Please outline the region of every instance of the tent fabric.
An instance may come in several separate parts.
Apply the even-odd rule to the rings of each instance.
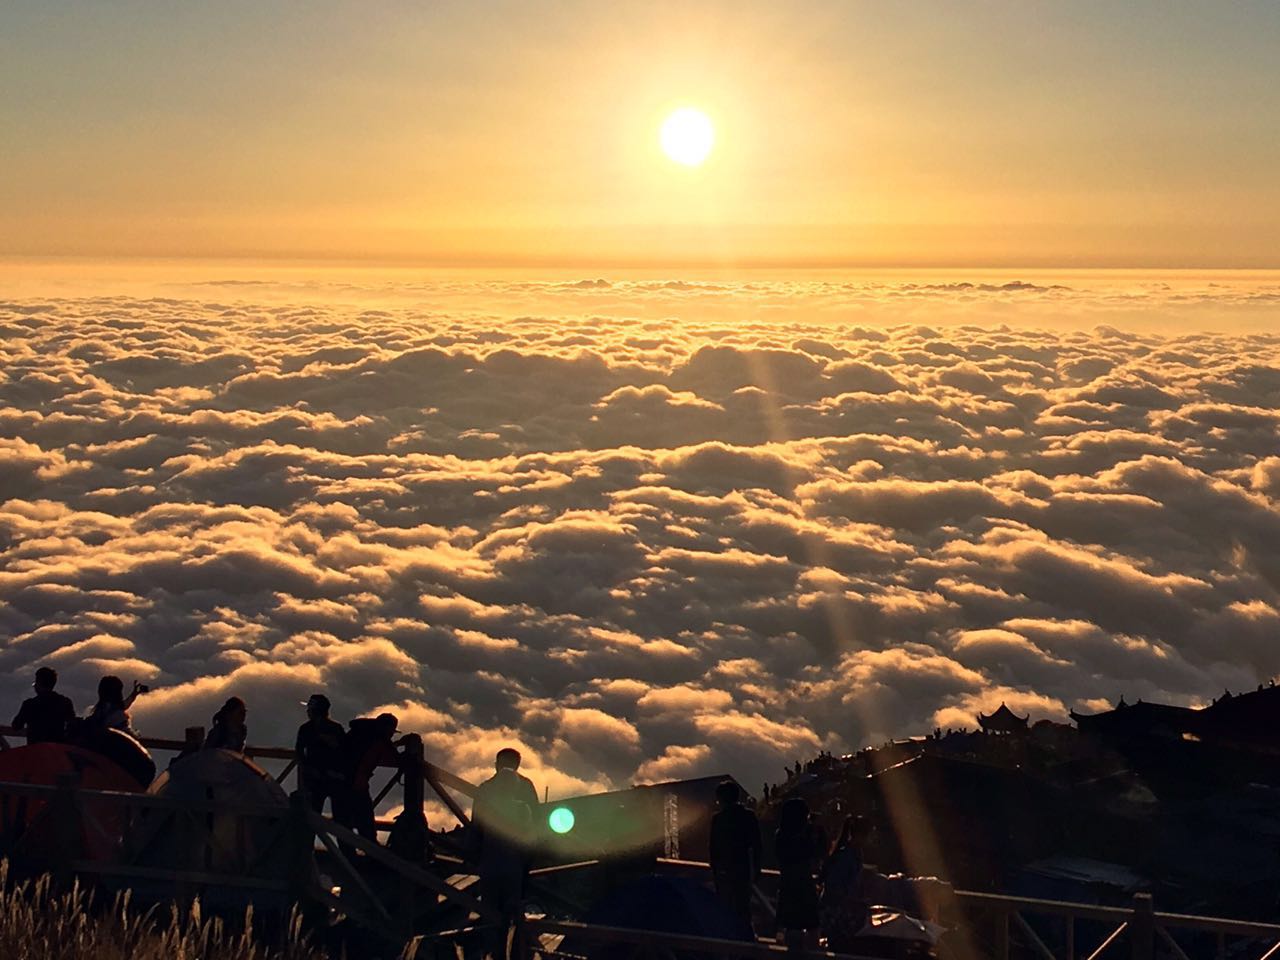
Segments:
[[[143,789],[137,780],[110,759],[85,748],[62,743],[46,742],[0,751],[0,781],[5,782],[54,786],[61,774],[76,773],[82,788],[90,790],[137,793]],[[56,825],[40,818],[46,803],[41,799],[0,796],[0,837],[6,849],[19,842],[29,851],[48,850],[55,841]],[[121,804],[100,800],[86,800],[82,807],[81,850],[86,859],[98,861],[114,859],[119,854],[127,813]]]
[[[213,800],[239,806],[284,806],[288,804],[287,794],[264,769],[239,753],[221,749],[204,749],[175,760],[152,784],[147,793],[178,799]]]
[[[150,795],[186,802],[215,802],[241,808],[279,808],[279,817],[244,817],[229,813],[212,812],[181,818],[177,829],[157,830],[147,823],[153,817],[175,817],[170,811],[151,810],[140,825],[136,853],[139,864],[222,873],[262,874],[287,867],[282,858],[271,858],[266,854],[279,839],[288,811],[288,798],[283,789],[263,769],[241,755],[228,750],[206,748],[175,761],[148,789]]]
[[[79,737],[73,740],[74,744],[107,758],[137,781],[139,787],[145,789],[153,782],[156,772],[156,765],[148,750],[134,737],[122,731],[110,728],[94,729],[88,724],[81,724]]]

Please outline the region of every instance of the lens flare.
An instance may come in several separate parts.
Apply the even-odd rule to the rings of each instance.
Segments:
[[[551,830],[558,834],[566,834],[574,828],[575,818],[573,811],[566,807],[557,807],[548,815],[548,824]]]

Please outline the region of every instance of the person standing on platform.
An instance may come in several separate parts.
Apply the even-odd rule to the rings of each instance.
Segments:
[[[44,742],[65,742],[68,723],[76,718],[74,707],[70,698],[56,692],[57,674],[53,668],[41,667],[36,672],[33,685],[35,696],[24,701],[12,724],[15,729],[26,732],[28,744]]]
[[[247,706],[241,698],[232,695],[215,714],[211,722],[211,726],[203,745],[205,749],[224,749],[239,753],[243,753],[247,740]]]
[[[838,952],[855,952],[856,944],[854,939],[866,924],[869,913],[868,906],[859,896],[864,859],[864,850],[871,833],[871,822],[864,817],[852,815],[845,818],[839,838],[828,857],[822,871],[823,889],[820,903],[822,927],[827,937],[829,949]]]
[[[779,890],[776,916],[778,928],[784,932],[784,940],[790,950],[805,950],[816,946],[816,934],[820,923],[818,890],[815,875],[827,852],[827,843],[821,828],[812,822],[808,805],[802,797],[792,796],[782,804],[779,826],[775,838],[775,852],[779,867]]]
[[[725,780],[718,785],[715,792],[719,808],[712,816],[710,826],[709,859],[717,895],[748,929],[752,927],[751,904],[752,887],[761,867],[762,846],[760,829],[756,815],[741,804],[741,789],[735,781]]]
[[[130,715],[128,711],[139,695],[148,692],[148,687],[135,681],[130,694],[125,698],[123,683],[119,677],[108,675],[101,678],[98,687],[98,700],[86,718],[88,724],[99,729],[113,729],[123,732],[136,739],[138,735],[132,727]]]
[[[506,955],[510,945],[509,928],[522,917],[524,889],[527,876],[529,846],[533,838],[534,817],[539,807],[536,790],[529,779],[518,773],[522,755],[514,748],[505,748],[496,753],[495,774],[478,786],[475,794],[472,815],[480,899],[498,911],[507,922],[489,938],[489,951],[495,958]]]
[[[342,726],[329,717],[331,705],[327,696],[318,693],[312,695],[306,703],[308,720],[298,728],[294,752],[299,766],[299,782],[306,801],[315,812],[322,813],[326,799],[330,800],[331,807],[342,805],[341,793],[346,784],[343,762],[346,734]]]
[[[401,759],[395,737],[398,726],[398,718],[389,712],[374,718],[357,718],[350,721],[345,741],[346,786],[343,792],[343,800],[335,808],[335,819],[370,841],[377,842],[377,829],[371,783],[375,771],[381,766],[399,767]]]

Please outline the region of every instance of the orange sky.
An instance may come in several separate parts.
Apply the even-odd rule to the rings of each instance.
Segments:
[[[1274,82],[1280,8],[1264,2],[1217,7],[1179,2],[1083,3],[995,2],[962,6],[938,1],[907,4],[391,4],[319,3],[302,11],[234,3],[176,8],[152,3],[26,5],[0,13],[0,122],[17,133],[0,153],[0,255],[244,257],[463,265],[1079,266],[1280,267],[1280,95]],[[682,104],[700,107],[716,123],[717,146],[703,167],[683,168],[661,155],[656,134],[663,117]]]

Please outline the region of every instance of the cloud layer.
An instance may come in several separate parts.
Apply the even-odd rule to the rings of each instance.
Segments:
[[[1280,674],[1280,336],[1033,329],[1015,322],[1051,302],[1088,314],[1082,297],[1054,285],[902,285],[871,292],[881,324],[844,323],[823,299],[853,292],[809,289],[814,321],[801,321],[794,288],[594,282],[539,287],[540,302],[564,297],[561,312],[499,315],[504,287],[441,292],[439,308],[241,300],[256,289],[219,287],[229,300],[104,298],[0,303],[0,695],[15,707],[36,664],[57,665],[68,693],[84,706],[102,671],[146,679],[157,688],[136,707],[137,725],[156,734],[204,721],[232,691],[248,699],[254,741],[286,741],[299,718],[290,704],[326,688],[342,718],[390,704],[425,737],[437,763],[480,777],[500,744],[523,744],[536,781],[556,792],[729,770],[754,785],[797,756],[960,723],[1000,703],[1052,719],[1126,695],[1186,702]],[[1264,287],[1222,293],[1226,308],[1276,312],[1280,289]],[[916,323],[927,304],[989,313],[986,325]],[[714,305],[731,293],[738,315],[727,323]]]

